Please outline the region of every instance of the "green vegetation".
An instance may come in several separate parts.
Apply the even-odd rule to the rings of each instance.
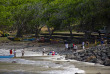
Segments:
[[[90,32],[96,31],[100,29],[104,26],[108,26],[106,27],[109,28],[110,18],[110,0],[41,0],[43,1],[39,0],[0,0],[0,30],[6,30],[4,31],[15,30],[13,31],[17,30],[16,38],[17,37],[21,37],[25,34],[32,34],[34,33],[36,37],[38,37],[41,31],[41,28],[46,25],[47,26],[50,37],[51,38],[53,33],[56,31],[67,30],[70,32],[71,39],[73,37],[72,34],[72,30],[79,31],[92,31]]]
[[[6,41],[7,42],[11,40],[7,39],[7,37],[0,37],[0,42],[5,42]]]

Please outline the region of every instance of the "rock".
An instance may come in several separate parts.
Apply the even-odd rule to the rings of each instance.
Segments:
[[[110,65],[109,61],[110,62],[109,60],[105,60],[108,59],[110,59],[110,47],[108,46],[95,46],[97,47],[92,47],[87,50],[82,51],[77,53],[74,53],[74,59],[78,60],[79,61],[83,61],[97,63],[106,65]],[[73,59],[72,55],[69,55],[68,58],[72,58]]]
[[[18,63],[16,61],[12,61],[12,63]]]
[[[106,66],[110,66],[110,59],[106,59],[104,62],[105,67]]]
[[[97,59],[97,63],[99,64],[103,64],[103,61],[99,59]]]
[[[100,72],[96,74],[102,74]]]

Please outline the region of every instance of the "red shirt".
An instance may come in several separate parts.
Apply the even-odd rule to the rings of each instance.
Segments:
[[[10,50],[10,54],[12,54],[12,50]]]
[[[52,52],[52,55],[55,55],[55,52]]]

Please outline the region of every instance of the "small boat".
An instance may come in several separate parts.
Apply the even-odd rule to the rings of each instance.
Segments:
[[[15,56],[13,55],[0,55],[0,58],[13,58]]]
[[[22,40],[24,41],[33,41],[37,39],[34,38],[31,38],[27,39]]]

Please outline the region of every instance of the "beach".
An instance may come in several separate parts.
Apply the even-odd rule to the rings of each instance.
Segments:
[[[50,74],[76,74],[74,73],[83,74],[99,74],[97,73],[105,74],[109,74],[110,72],[110,66],[106,66],[98,64],[85,62],[79,61],[77,61],[73,59],[65,59],[65,54],[72,54],[72,51],[70,50],[65,52],[65,49],[64,44],[50,44],[38,43],[40,44],[33,42],[35,43],[25,43],[23,42],[18,44],[10,43],[6,43],[0,44],[1,45],[0,47],[0,51],[1,51],[0,55],[6,55],[8,54],[9,56],[9,51],[12,47],[12,49],[16,49],[17,58],[16,56],[16,58],[6,59],[0,59],[0,74],[47,74],[45,73]],[[51,51],[54,51],[58,53],[59,54],[54,56],[48,55],[50,56],[46,55]],[[24,50],[25,52],[24,57],[22,57],[21,51]],[[45,48],[45,52],[46,51],[44,55],[42,55],[43,48]]]

